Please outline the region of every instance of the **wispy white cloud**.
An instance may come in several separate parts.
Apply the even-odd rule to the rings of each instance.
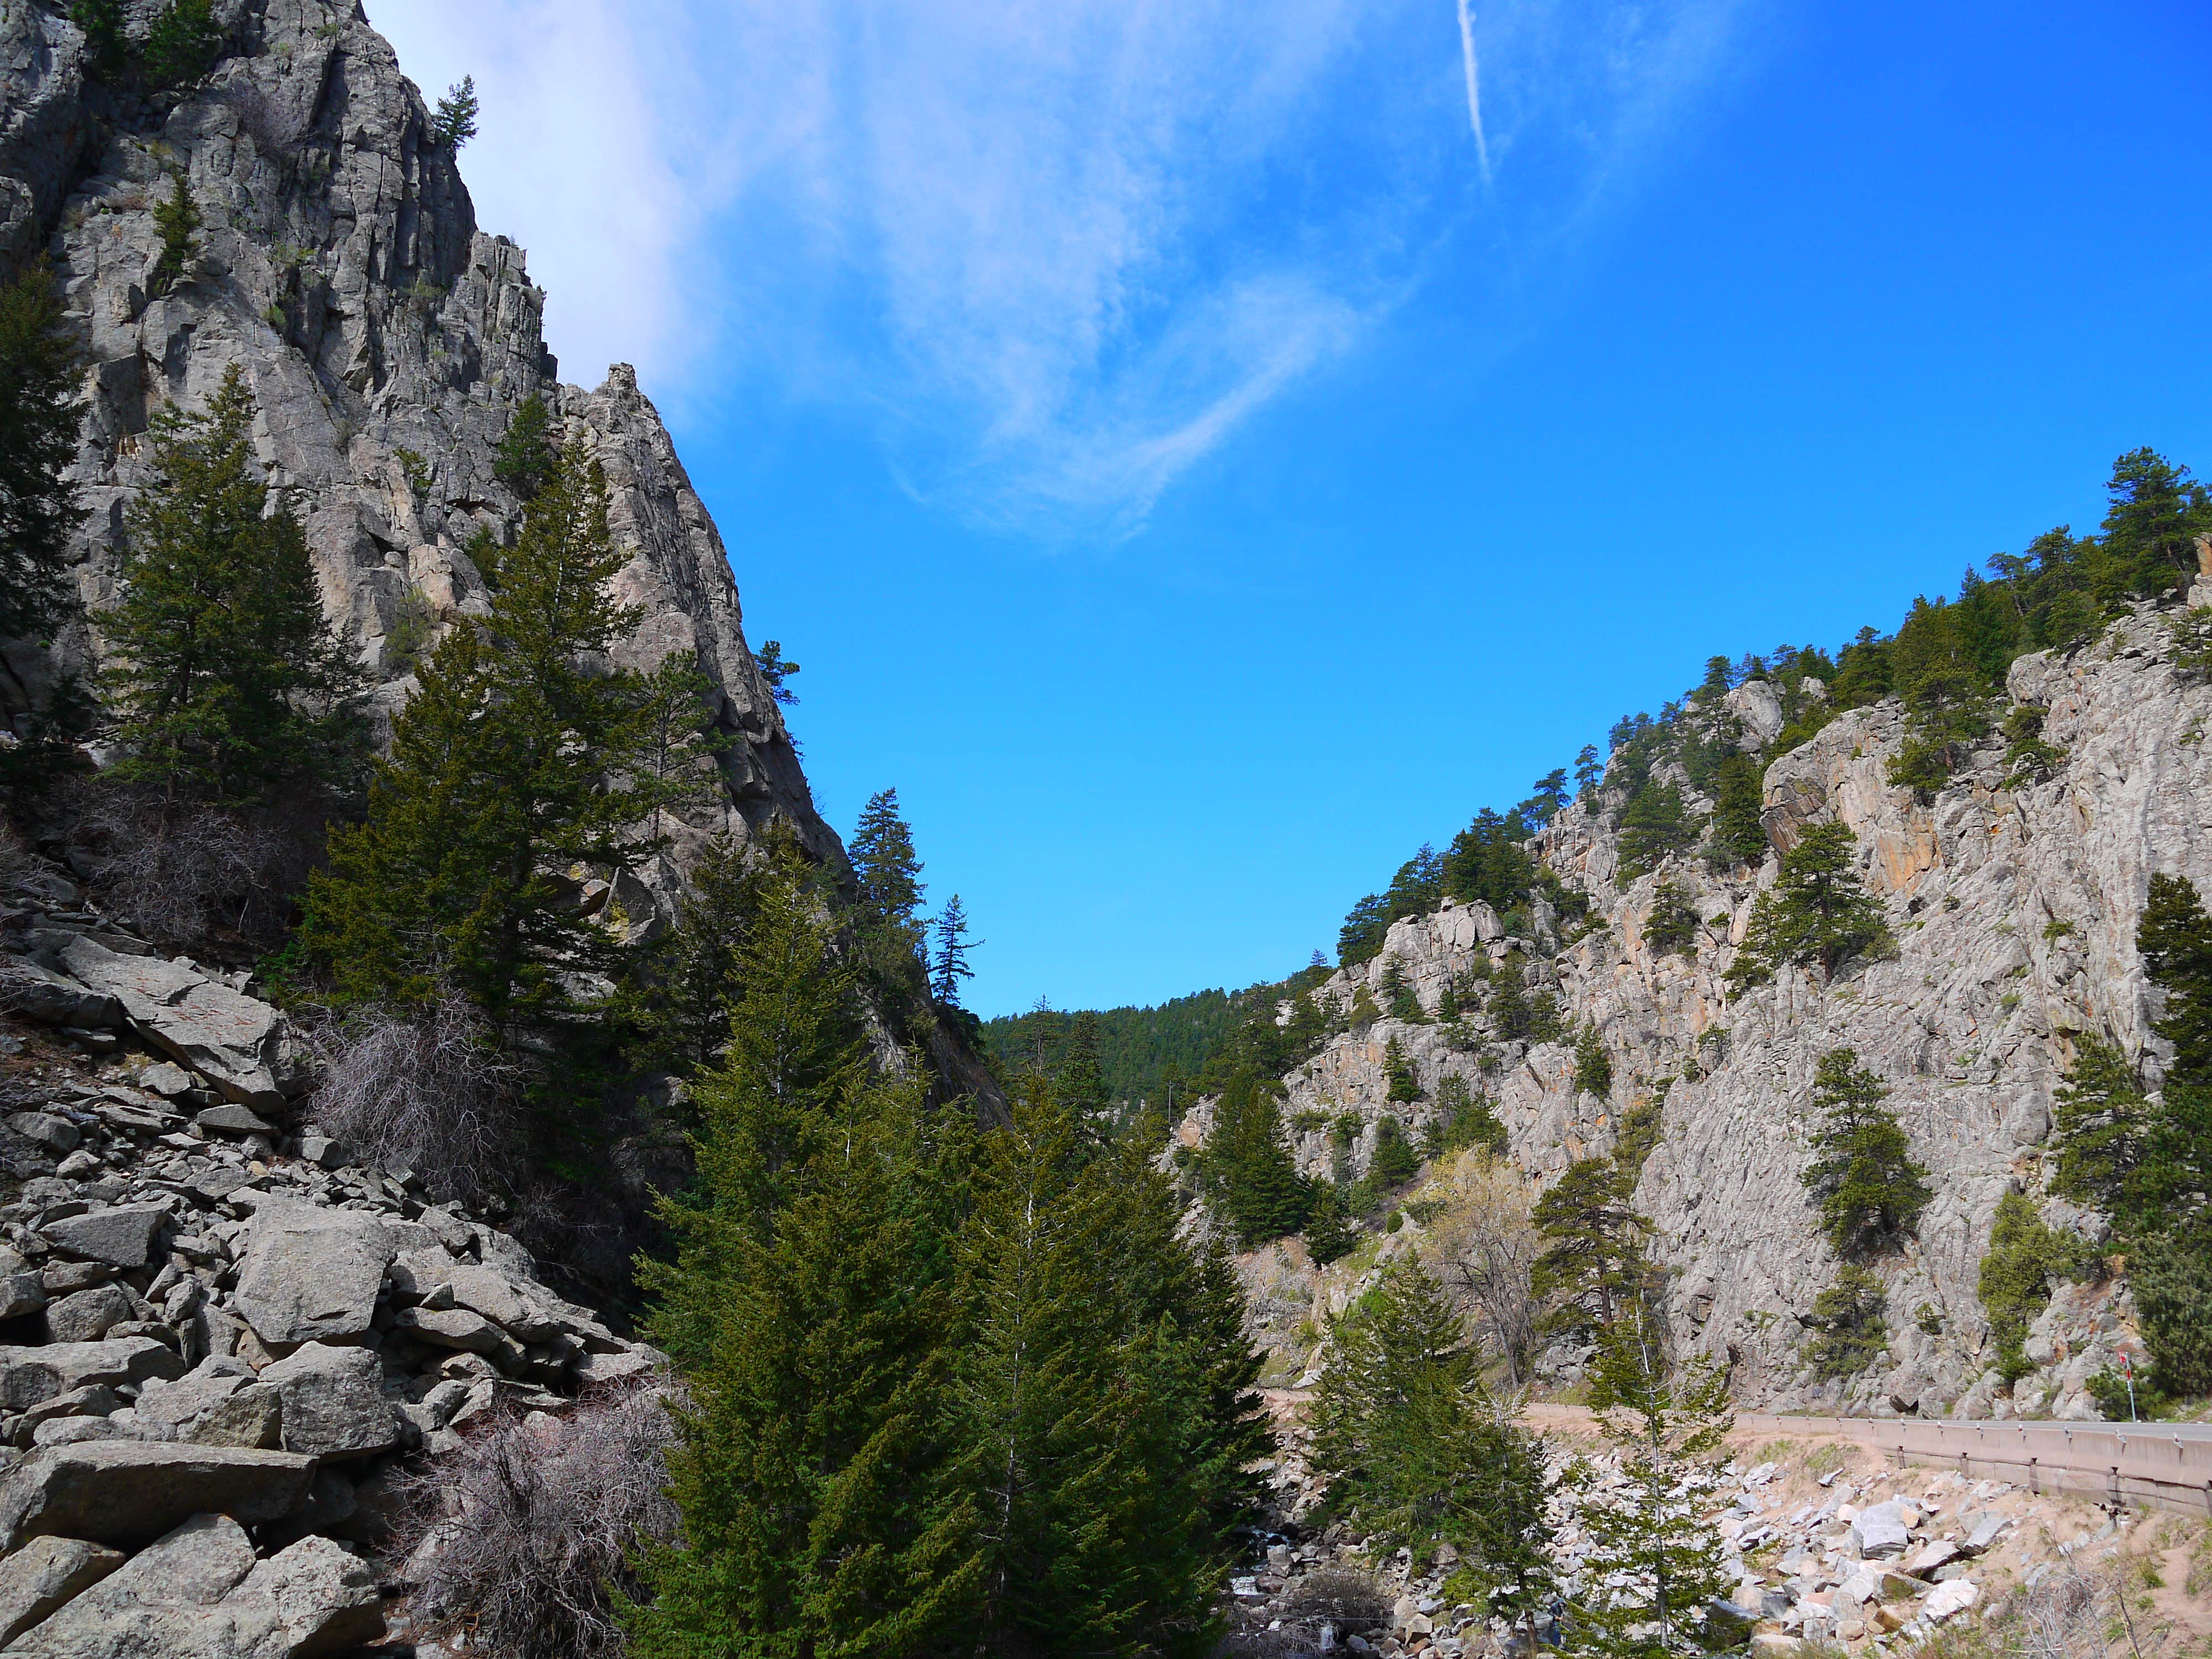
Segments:
[[[646,13],[618,0],[369,0],[370,20],[394,42],[403,68],[433,101],[463,75],[473,75],[485,109],[480,135],[464,153],[463,169],[477,197],[481,228],[509,236],[528,249],[532,278],[548,291],[548,332],[568,378],[597,383],[610,362],[628,361],[664,377],[684,363],[684,271],[702,230],[701,204],[684,181],[656,99],[638,25]]]
[[[1486,184],[1490,183],[1492,176],[1487,140],[1484,131],[1480,109],[1480,81],[1474,16],[1468,0],[1457,0],[1457,19],[1461,40],[1468,116],[1481,170]]]
[[[1161,493],[1266,404],[1340,357],[1421,278],[1423,261],[1465,215],[1499,216],[1523,252],[1589,212],[1694,103],[1724,59],[1738,0],[1498,0],[1483,9],[1480,82],[1474,15],[1458,0],[1459,63],[1442,0],[368,0],[411,73],[431,88],[472,70],[485,97],[484,132],[464,159],[483,221],[529,246],[567,373],[592,380],[610,358],[635,361],[658,394],[702,398],[748,381],[866,411],[908,488],[965,518],[1051,534],[1119,534],[1139,526]],[[1449,140],[1462,78],[1476,155]]]

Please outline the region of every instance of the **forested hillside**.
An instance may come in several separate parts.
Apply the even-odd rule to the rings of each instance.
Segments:
[[[1218,989],[1202,991],[1154,1006],[1065,1012],[1042,1005],[1022,1016],[1000,1016],[983,1023],[983,1038],[994,1060],[1008,1070],[1038,1069],[1079,1086],[1093,1066],[1098,1078],[1097,1103],[1119,1109],[1146,1100],[1163,1103],[1188,1094],[1190,1082],[1199,1077],[1231,1030],[1235,998]]]
[[[2097,534],[2055,530],[1967,574],[1956,597],[1917,599],[1893,634],[1867,628],[1836,651],[1796,646],[1711,662],[1683,698],[1614,726],[1601,768],[1592,748],[1509,811],[1485,811],[1439,854],[1426,847],[1347,916],[1339,971],[1286,982],[1249,1040],[1291,1052],[1231,1073],[1177,1133],[1187,1186],[1249,1246],[1304,1229],[1307,1265],[1260,1273],[1251,1288],[1279,1308],[1281,1363],[1306,1368],[1310,1348],[1286,1328],[1344,1294],[1315,1268],[1358,1243],[1358,1223],[1447,1252],[1468,1246],[1468,1161],[1500,1157],[1522,1197],[1471,1188],[1527,1230],[1510,1307],[1483,1313],[1506,1371],[1571,1381],[1583,1373],[1577,1346],[1646,1280],[1678,1341],[1728,1360],[1746,1397],[1972,1414],[2112,1409],[2128,1358],[2162,1399],[2205,1394],[2203,1298],[2212,1251],[2197,1227],[2196,1005],[2208,853],[2198,757],[2212,629],[2212,502],[2187,471],[2145,449],[2119,459]]]

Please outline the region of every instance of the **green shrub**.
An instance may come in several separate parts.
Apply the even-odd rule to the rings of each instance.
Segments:
[[[172,0],[150,26],[143,57],[144,68],[149,82],[157,88],[172,88],[199,81],[215,64],[223,42],[223,32],[213,18],[210,0]]]
[[[2024,1344],[2032,1323],[2048,1305],[2055,1280],[2075,1272],[2087,1248],[2077,1236],[2058,1232],[2043,1222],[2028,1200],[2016,1193],[2008,1193],[1999,1200],[1988,1250],[1981,1264],[1978,1290],[1989,1319],[1996,1352],[1996,1368],[2008,1383],[2035,1369],[2024,1354]]]
[[[1829,1379],[1853,1376],[1881,1360],[1887,1349],[1887,1329],[1886,1322],[1887,1290],[1880,1278],[1864,1267],[1847,1264],[1841,1271],[1836,1284],[1820,1292],[1805,1323],[1814,1334],[1805,1352],[1817,1377]]]
[[[1613,1082],[1613,1066],[1598,1029],[1594,1025],[1583,1030],[1576,1045],[1576,1066],[1571,1084],[1575,1091],[1603,1099],[1610,1096]]]
[[[156,295],[166,294],[183,274],[185,262],[191,256],[192,239],[204,222],[182,173],[172,175],[173,192],[167,202],[156,202],[151,212],[162,249],[152,275],[150,286]]]
[[[1819,1063],[1810,1104],[1824,1119],[1814,1139],[1814,1157],[1801,1178],[1818,1204],[1822,1228],[1837,1255],[1846,1258],[1887,1247],[1898,1235],[1911,1229],[1932,1194],[1924,1182],[1926,1171],[1911,1160],[1906,1139],[1894,1115],[1880,1104],[1889,1091],[1875,1073],[1858,1066],[1854,1049],[1831,1050]]]

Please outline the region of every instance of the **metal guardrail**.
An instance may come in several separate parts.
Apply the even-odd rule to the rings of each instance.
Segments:
[[[1739,1413],[1735,1421],[1739,1431],[1848,1437],[1883,1451],[1905,1464],[1957,1469],[1972,1478],[2009,1480],[2040,1493],[2079,1497],[2112,1506],[2142,1505],[2196,1515],[2212,1515],[2212,1425],[1874,1419]]]

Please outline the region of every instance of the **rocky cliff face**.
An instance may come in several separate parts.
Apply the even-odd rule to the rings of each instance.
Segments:
[[[738,592],[721,541],[632,370],[617,364],[596,392],[562,384],[541,334],[543,294],[530,283],[521,248],[479,229],[452,152],[432,143],[423,100],[356,5],[325,0],[217,0],[226,53],[205,82],[182,94],[125,95],[100,82],[66,7],[0,0],[0,275],[43,253],[60,278],[87,352],[87,409],[76,474],[90,515],[77,576],[94,628],[63,642],[64,659],[96,655],[98,610],[113,597],[122,510],[146,477],[143,436],[158,408],[199,404],[234,364],[242,367],[262,410],[256,446],[271,482],[305,524],[328,606],[381,678],[384,709],[400,706],[412,684],[392,648],[396,625],[420,605],[441,626],[484,604],[483,579],[463,549],[481,526],[511,538],[521,505],[493,475],[494,451],[519,403],[544,397],[569,442],[582,443],[606,465],[617,540],[631,556],[618,586],[646,615],[622,655],[639,666],[696,650],[726,735],[725,800],[696,811],[678,833],[677,863],[718,830],[742,837],[775,816],[787,819],[817,855],[840,857],[836,837],[817,816],[789,735],[746,645]],[[183,179],[204,221],[180,281],[159,293],[155,207]],[[53,665],[27,645],[0,647],[0,718],[21,712]],[[140,37],[157,7],[144,0],[125,8]]]
[[[2106,1034],[2158,1075],[2154,1000],[2133,945],[2148,875],[2155,870],[2212,881],[2212,763],[2203,749],[2212,690],[2177,673],[2168,659],[2168,613],[2143,611],[2073,654],[2027,656],[2010,672],[2012,698],[2049,707],[2045,736],[2064,757],[2046,782],[2007,787],[2001,743],[1989,746],[1931,801],[1886,781],[1902,731],[1894,703],[1849,712],[1765,769],[1764,822],[1778,850],[1825,818],[1849,824],[1899,945],[1894,958],[1848,969],[1834,984],[1804,969],[1738,994],[1723,982],[1779,860],[1717,872],[1693,856],[1632,880],[1602,812],[1578,805],[1562,811],[1536,844],[1545,864],[1592,902],[1588,924],[1564,930],[1540,903],[1525,939],[1510,939],[1487,905],[1455,905],[1392,927],[1382,954],[1316,989],[1322,1005],[1348,1008],[1362,985],[1376,995],[1394,959],[1432,1014],[1451,975],[1522,955],[1575,1030],[1598,1031],[1613,1065],[1609,1093],[1577,1092],[1567,1043],[1494,1041],[1485,1025],[1381,1021],[1341,1032],[1289,1077],[1285,1116],[1311,1126],[1356,1113],[1362,1127],[1345,1155],[1353,1175],[1365,1169],[1382,1115],[1418,1128],[1448,1073],[1495,1101],[1516,1161],[1540,1182],[1613,1144],[1625,1112],[1662,1098],[1660,1139],[1643,1168],[1638,1206],[1653,1222],[1676,1334],[1692,1348],[1732,1358],[1745,1397],[1785,1409],[1837,1400],[1838,1384],[1814,1385],[1801,1354],[1804,1316],[1837,1272],[1799,1178],[1808,1154],[1812,1075],[1823,1053],[1848,1045],[1881,1077],[1936,1195],[1904,1253],[1878,1264],[1888,1287],[1889,1358],[1850,1384],[1841,1402],[1857,1411],[2094,1416],[2081,1383],[2113,1360],[2130,1316],[2124,1286],[2062,1286],[2027,1345],[2038,1370],[2000,1398],[1977,1280],[1996,1203],[2010,1189],[2041,1201],[2047,1218],[2096,1231],[2096,1222],[2044,1195],[2042,1159],[2052,1098],[2082,1031]],[[1702,924],[1688,952],[1655,951],[1644,937],[1656,889],[1664,881],[1688,888]],[[1267,1252],[1249,1276],[1283,1311],[1280,1347],[1316,1279],[1296,1252]],[[1393,1036],[1412,1059],[1429,1100],[1410,1106],[1389,1103],[1383,1054]],[[1749,737],[1771,739],[1782,723],[1770,688],[1753,683],[1730,699]],[[1320,1173],[1338,1157],[1329,1127],[1308,1127],[1296,1139],[1301,1165]],[[1182,1131],[1193,1141],[1207,1131],[1203,1110]]]

